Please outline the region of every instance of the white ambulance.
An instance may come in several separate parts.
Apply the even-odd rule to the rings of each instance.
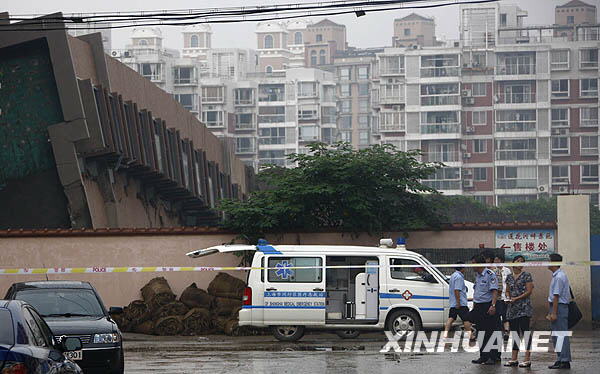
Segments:
[[[252,267],[257,269],[250,270],[239,319],[239,326],[269,327],[276,339],[283,341],[296,341],[303,336],[305,329],[317,329],[334,330],[340,337],[347,338],[358,336],[360,330],[381,330],[386,329],[395,334],[410,334],[423,328],[432,329],[442,329],[447,318],[449,307],[449,291],[447,278],[422,255],[405,249],[403,240],[395,249],[391,239],[381,239],[379,247],[315,245],[270,245],[263,240],[257,245],[221,245],[191,252],[186,255],[194,258],[216,253],[224,253],[240,251],[254,251]],[[465,282],[468,289],[468,299],[472,299],[473,287],[472,282]],[[394,267],[394,265],[408,265],[412,267]]]

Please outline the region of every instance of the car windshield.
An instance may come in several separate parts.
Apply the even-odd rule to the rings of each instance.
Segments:
[[[11,315],[9,311],[5,309],[0,309],[0,345],[7,345],[12,346],[14,343],[14,336],[12,319]]]
[[[84,289],[46,289],[37,288],[35,289],[28,289],[17,292],[16,299],[25,301],[30,304],[44,317],[54,316],[58,317],[63,316],[67,317],[74,316],[102,316],[104,313],[98,299],[92,290]]]

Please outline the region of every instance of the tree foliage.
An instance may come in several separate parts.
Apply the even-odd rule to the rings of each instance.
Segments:
[[[320,143],[310,145],[310,154],[289,154],[288,159],[298,164],[296,168],[269,167],[259,173],[259,178],[269,187],[252,193],[247,201],[224,200],[219,207],[225,212],[225,227],[251,237],[268,232],[283,232],[297,230],[313,230],[334,229],[352,232],[380,232],[400,229],[405,230],[438,226],[441,222],[433,207],[427,203],[423,193],[437,194],[435,190],[419,182],[433,173],[441,164],[422,163],[417,160],[418,151],[401,152],[391,145],[376,145],[360,150],[354,150],[350,144],[340,143],[330,146]]]

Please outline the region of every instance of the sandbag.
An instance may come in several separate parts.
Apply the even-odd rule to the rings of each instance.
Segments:
[[[124,319],[128,321],[131,326],[135,326],[144,322],[151,319],[151,314],[149,309],[147,305],[144,301],[140,300],[133,300],[124,310]]]
[[[205,291],[201,289],[197,288],[196,283],[193,283],[185,289],[178,300],[185,304],[189,308],[205,308],[210,309],[213,303],[214,297]]]
[[[209,332],[213,328],[212,323],[212,319],[209,310],[204,308],[193,308],[188,311],[183,318],[184,334],[189,335],[197,335],[203,333]]]
[[[169,303],[158,308],[153,315],[155,319],[159,319],[163,317],[170,316],[182,316],[186,314],[189,310],[189,309],[186,305],[179,301],[173,301]]]
[[[159,319],[155,322],[154,331],[156,335],[164,336],[171,335],[180,335],[183,331],[183,316],[168,316]]]
[[[246,286],[246,283],[240,279],[232,276],[226,273],[219,272],[217,275],[209,285],[208,289],[208,293],[214,296],[241,300],[244,290]]]
[[[215,298],[214,307],[213,312],[219,316],[224,316],[228,317],[232,316],[234,312],[236,312],[240,309],[242,305],[242,301],[228,298],[220,297]]]
[[[175,294],[172,291],[167,281],[164,277],[157,277],[149,281],[141,290],[142,296],[144,301],[148,306],[151,311],[155,311],[162,306],[167,304],[175,300],[176,298]]]

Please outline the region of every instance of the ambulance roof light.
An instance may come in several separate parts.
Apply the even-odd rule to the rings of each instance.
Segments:
[[[379,244],[380,244],[379,247],[382,248],[394,248],[394,243],[392,239],[390,238],[381,238]]]
[[[405,245],[406,243],[406,239],[402,237],[398,237],[400,238],[397,238],[396,244],[399,245]]]
[[[265,246],[269,244],[267,240],[265,239],[258,239],[257,244],[259,246]]]

